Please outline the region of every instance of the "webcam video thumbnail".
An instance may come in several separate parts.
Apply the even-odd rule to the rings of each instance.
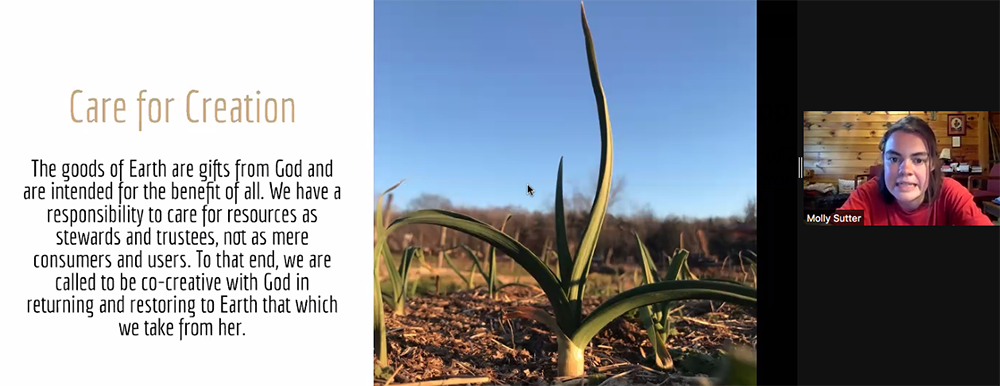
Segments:
[[[805,224],[813,225],[1000,226],[1000,111],[804,111],[803,116],[803,155],[800,159],[800,176],[803,180]]]

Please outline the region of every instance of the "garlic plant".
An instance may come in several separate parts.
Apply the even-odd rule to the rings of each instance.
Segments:
[[[388,189],[380,195],[377,204],[375,222],[375,229],[376,247],[374,257],[374,326],[375,350],[378,356],[375,372],[376,377],[382,377],[388,370],[387,344],[384,309],[383,308],[381,282],[379,272],[379,256],[384,252],[389,252],[388,246],[385,242],[387,232],[384,227],[383,208],[382,204],[384,196],[400,185],[403,181],[400,182]],[[391,264],[387,270],[392,271]]]
[[[504,288],[514,286],[529,288],[536,287],[529,284],[515,282],[511,283],[504,283],[499,277],[496,270],[488,266],[496,267],[496,263],[495,259],[496,253],[495,247],[491,245],[490,252],[490,258],[487,259],[488,268],[484,270],[475,252],[465,244],[460,244],[460,247],[464,249],[474,263],[472,269],[479,272],[487,284],[490,299],[495,299],[497,294]],[[472,284],[474,271],[470,273],[470,277],[466,279],[462,274],[458,275],[464,280],[468,280],[470,288],[474,288]]]
[[[538,308],[518,307],[510,315],[533,319],[545,325],[556,335],[558,343],[557,362],[557,376],[575,377],[584,375],[584,350],[595,335],[613,320],[630,311],[651,304],[690,299],[708,299],[749,306],[756,306],[756,290],[747,286],[717,281],[670,281],[645,284],[611,297],[588,315],[583,314],[582,299],[601,228],[605,219],[610,191],[613,152],[611,127],[603,88],[600,81],[591,35],[582,2],[581,15],[591,80],[597,105],[601,138],[601,157],[598,186],[590,214],[590,219],[574,256],[570,253],[564,214],[562,183],[562,158],[560,162],[557,177],[555,210],[556,250],[558,257],[558,277],[542,259],[512,237],[481,221],[463,214],[445,210],[419,210],[396,219],[379,238],[376,254],[385,244],[387,234],[400,227],[412,224],[427,224],[447,227],[483,240],[510,257],[530,274],[545,293],[554,311],[554,315]]]
[[[391,294],[383,293],[382,295],[392,307],[394,315],[406,315],[405,304],[408,293],[411,297],[415,292],[415,286],[409,286],[408,279],[409,269],[415,257],[419,261],[423,262],[423,251],[421,247],[411,246],[405,249],[400,262],[398,268],[394,269],[395,265],[391,252],[386,247],[383,253],[383,259],[389,273],[391,287]]]
[[[756,253],[750,250],[746,250],[749,254],[753,255],[753,259],[751,259],[742,255],[742,250],[739,254],[742,263],[744,261],[750,265],[753,276],[753,287],[757,288],[757,263],[756,261],[757,257]]]
[[[478,267],[478,262],[473,255],[474,266],[471,267],[468,276],[464,275],[454,262],[451,257],[449,251],[444,251],[442,255],[444,260],[452,269],[461,280],[466,283],[467,289],[472,289],[475,287],[474,282],[474,276],[477,265]]]
[[[673,361],[668,351],[666,342],[670,335],[671,327],[670,313],[674,305],[671,301],[640,307],[640,314],[650,342],[653,348],[654,364],[661,369],[673,369]],[[680,248],[676,249],[670,261],[666,274],[662,278],[658,275],[655,264],[646,247],[637,233],[633,232],[636,238],[643,265],[643,282],[647,284],[680,280],[697,280],[696,276],[690,271],[688,264],[688,251]]]

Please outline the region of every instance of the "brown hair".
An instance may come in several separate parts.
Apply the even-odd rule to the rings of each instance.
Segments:
[[[927,189],[924,193],[924,203],[933,203],[939,195],[943,184],[943,178],[935,134],[928,124],[923,119],[909,115],[891,125],[882,138],[879,144],[880,156],[884,162],[885,147],[888,140],[893,134],[899,131],[915,134],[923,139],[928,153],[929,179]],[[887,204],[892,202],[896,199],[887,188],[884,180],[885,166],[883,161],[878,176],[879,182],[878,186],[882,197]]]

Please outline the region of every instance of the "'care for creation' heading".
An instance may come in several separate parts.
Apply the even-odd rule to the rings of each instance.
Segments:
[[[207,98],[197,96],[199,90],[192,89],[186,94],[184,106],[186,119],[192,123],[208,123],[211,118],[218,123],[274,123],[279,121],[283,123],[287,121],[293,123],[295,118],[295,107],[293,98],[283,98],[279,101],[274,98],[265,98],[261,108],[261,98],[255,98],[247,95],[243,98]],[[70,105],[71,109],[71,119],[76,123],[104,123],[112,120],[117,123],[125,123],[126,100],[122,98],[86,98],[86,105],[82,101],[82,90],[74,90],[71,95]],[[175,98],[150,98],[144,95],[148,90],[140,90],[137,99],[138,105],[139,131],[142,131],[142,123],[144,119],[149,123],[170,122],[170,107]],[[77,111],[87,105],[86,112]],[[261,95],[259,89],[255,95]]]

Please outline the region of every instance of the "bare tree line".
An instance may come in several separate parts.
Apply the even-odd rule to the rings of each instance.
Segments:
[[[756,251],[756,197],[749,199],[744,208],[744,213],[727,217],[695,218],[672,216],[655,216],[648,207],[628,216],[608,215],[602,228],[594,265],[636,264],[639,251],[633,231],[637,233],[656,260],[661,261],[676,248],[682,247],[690,251],[692,265],[719,262],[744,250]],[[531,211],[515,207],[494,207],[490,208],[455,206],[445,196],[424,193],[413,199],[404,211],[393,207],[391,194],[386,201],[388,222],[415,209],[442,209],[460,212],[499,228],[508,213],[512,216],[507,225],[505,233],[516,239],[538,255],[554,250],[555,229],[553,210]],[[490,250],[487,244],[470,236],[441,227],[425,225],[413,225],[400,228],[391,235],[389,241],[390,249],[397,252],[408,246],[422,246],[429,257],[441,255],[445,249],[454,256],[465,256],[464,250],[456,247],[463,244],[478,252],[482,258]],[[575,254],[577,244],[587,224],[592,200],[587,195],[577,192],[569,199],[565,214],[567,233],[570,237],[570,251]],[[613,196],[618,197],[624,185],[617,181]],[[498,260],[506,260],[506,256],[498,253]]]

